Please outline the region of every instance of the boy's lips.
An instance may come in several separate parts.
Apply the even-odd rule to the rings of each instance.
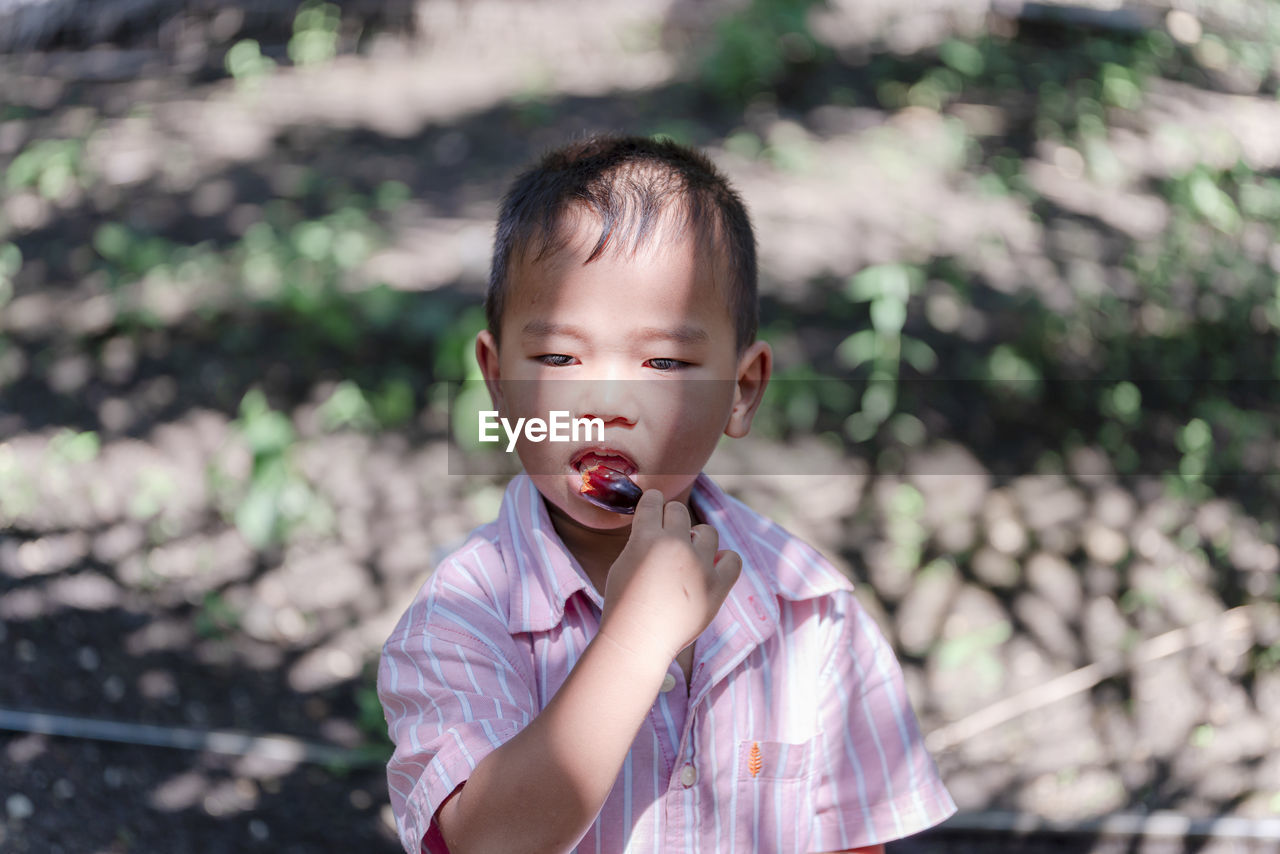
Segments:
[[[579,472],[593,465],[600,465],[629,476],[634,475],[638,470],[636,464],[624,453],[615,449],[602,447],[592,447],[578,452],[572,459],[570,465],[575,471]]]

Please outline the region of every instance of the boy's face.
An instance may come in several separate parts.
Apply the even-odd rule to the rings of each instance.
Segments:
[[[659,488],[667,499],[687,501],[692,484],[722,435],[745,436],[768,379],[772,359],[767,344],[756,342],[739,355],[724,285],[715,281],[712,259],[696,251],[694,240],[653,241],[635,254],[608,251],[587,265],[582,263],[599,230],[589,222],[566,249],[537,263],[523,262],[513,266],[501,328],[501,349],[486,330],[477,339],[477,357],[497,407],[505,418],[534,417],[547,419],[551,410],[565,410],[571,418],[600,418],[604,423],[603,441],[531,442],[522,438],[516,446],[521,462],[552,509],[591,529],[614,529],[628,526],[631,518],[602,510],[579,497],[580,469],[597,459],[629,474],[641,488]]]

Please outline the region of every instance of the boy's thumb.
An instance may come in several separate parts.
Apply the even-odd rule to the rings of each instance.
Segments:
[[[716,571],[718,580],[726,592],[735,584],[740,574],[742,567],[741,556],[735,551],[726,549],[717,551],[713,563],[713,567]]]
[[[661,528],[662,522],[662,514],[665,503],[664,495],[658,490],[650,489],[644,491],[635,508],[632,531],[636,531],[637,527],[649,528],[654,527]]]

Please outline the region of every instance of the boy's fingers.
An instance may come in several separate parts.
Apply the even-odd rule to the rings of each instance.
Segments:
[[[650,489],[644,491],[635,508],[633,523],[633,531],[637,528],[646,529],[652,528],[657,529],[661,528],[662,522],[662,509],[665,503],[662,493],[656,489]]]
[[[718,547],[718,532],[711,526],[704,523],[693,526],[690,533],[692,543],[697,552],[705,556],[711,556],[715,554]]]
[[[717,574],[717,582],[726,592],[734,586],[741,572],[742,566],[741,556],[734,550],[720,550],[715,555],[713,566]]]
[[[683,503],[676,501],[670,501],[665,503],[662,527],[672,533],[689,532],[692,524],[689,510]]]

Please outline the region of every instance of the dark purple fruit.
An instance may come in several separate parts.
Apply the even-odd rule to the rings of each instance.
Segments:
[[[582,481],[579,491],[583,498],[604,509],[621,514],[633,514],[636,506],[643,492],[627,475],[603,465],[596,464],[581,470]]]

